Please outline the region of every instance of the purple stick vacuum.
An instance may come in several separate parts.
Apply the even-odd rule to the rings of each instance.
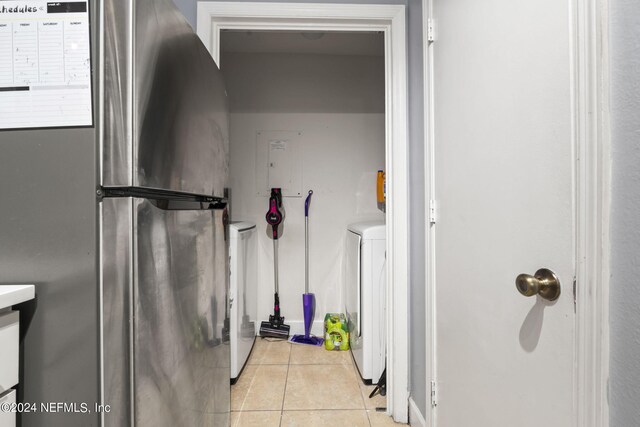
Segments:
[[[305,292],[303,295],[303,309],[305,333],[304,335],[295,335],[291,337],[289,341],[293,343],[320,346],[324,343],[324,339],[316,337],[310,334],[312,324],[315,312],[315,295],[309,292],[309,256],[308,217],[311,198],[314,191],[310,190],[305,201]]]

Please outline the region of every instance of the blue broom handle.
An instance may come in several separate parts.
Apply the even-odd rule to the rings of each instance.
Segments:
[[[309,190],[308,195],[305,200],[305,293],[309,294],[309,254],[308,233],[308,216],[310,203],[312,194],[313,194],[313,190]]]

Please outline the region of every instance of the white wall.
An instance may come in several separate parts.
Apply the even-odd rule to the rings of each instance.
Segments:
[[[343,311],[341,290],[343,275],[344,239],[348,223],[385,217],[376,207],[376,171],[384,168],[384,58],[351,56],[262,54],[225,54],[221,60],[221,67],[226,78],[231,107],[230,182],[232,193],[232,220],[254,220],[259,226],[259,269],[258,318],[265,321],[272,310],[273,290],[273,271],[272,244],[264,218],[268,206],[267,197],[256,195],[256,135],[257,131],[301,131],[303,196],[310,188],[314,191],[310,212],[310,290],[316,294],[316,334],[321,333],[321,320],[326,312]],[[282,312],[295,334],[302,332],[302,294],[304,290],[304,198],[287,198],[283,202],[286,213],[284,233],[280,241],[280,295]]]
[[[609,403],[611,427],[640,426],[640,307],[640,258],[640,2],[636,0],[610,0],[611,96],[612,180],[611,233],[610,334],[611,339]]]
[[[231,113],[250,112],[279,113],[313,113],[317,112],[332,113],[384,113],[384,58],[375,56],[315,55],[270,53],[225,53],[221,58],[221,67],[227,83]]]

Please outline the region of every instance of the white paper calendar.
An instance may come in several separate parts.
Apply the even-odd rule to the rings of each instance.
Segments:
[[[92,126],[91,56],[88,1],[51,2],[36,0],[14,1],[0,0],[0,129],[85,126]]]

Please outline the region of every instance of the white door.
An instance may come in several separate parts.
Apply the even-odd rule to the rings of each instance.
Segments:
[[[570,32],[570,1],[555,0],[434,0],[436,39],[434,45],[435,182],[439,216],[435,225],[437,406],[435,411],[438,427],[568,427],[573,425],[574,313],[572,284],[574,273],[573,175]],[[554,303],[537,296],[525,297],[516,290],[515,279],[521,273],[533,274],[542,267],[555,271],[561,282],[561,295]]]

